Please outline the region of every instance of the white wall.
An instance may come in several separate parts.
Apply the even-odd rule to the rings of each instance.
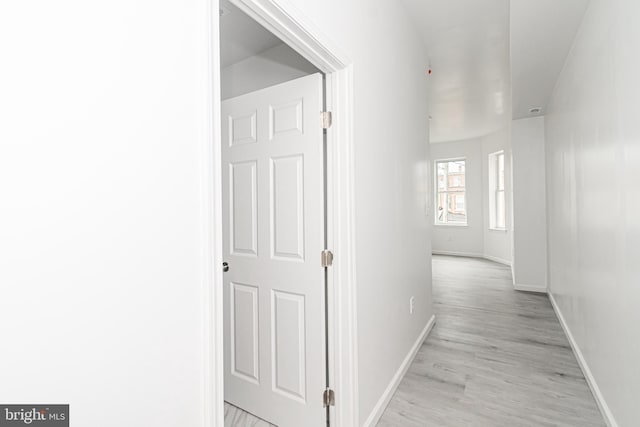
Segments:
[[[46,1],[0,2],[0,164],[0,397],[2,403],[70,403],[72,425],[102,427],[121,425],[158,426],[202,426],[204,413],[203,230],[202,170],[204,103],[209,93],[205,85],[203,0],[116,0],[103,4],[74,0]]]
[[[433,162],[443,159],[460,158],[466,158],[466,196],[468,220],[467,226],[461,226],[435,225],[433,231],[433,249],[434,253],[484,257],[506,264],[511,264],[511,233],[510,158],[510,138],[509,129],[475,139],[431,144],[431,151]],[[507,206],[507,230],[491,230],[489,226],[489,184],[488,155],[501,150],[505,151],[505,191]]]
[[[484,238],[484,256],[495,261],[510,265],[512,264],[512,243],[511,239],[512,227],[511,164],[511,132],[509,127],[498,132],[482,137],[482,172]],[[504,151],[505,159],[505,179],[506,229],[502,230],[490,229],[489,177],[489,155],[499,151]]]
[[[638,400],[640,393],[640,343],[638,328],[640,324],[640,176],[640,85],[637,80],[640,75],[640,27],[637,22],[640,11],[640,2],[633,0],[592,0],[549,105],[546,120],[547,197],[548,209],[550,289],[599,391],[619,426],[637,426],[640,419]]]
[[[425,186],[429,162],[428,158],[427,61],[424,47],[404,8],[393,0],[368,0],[311,2],[307,0],[290,1],[353,60],[354,72],[355,203],[356,239],[356,264],[358,304],[360,423],[364,423],[375,409],[388,385],[424,328],[433,312],[431,296],[431,212],[426,216],[429,185]],[[416,311],[409,315],[409,299],[412,295],[416,297]],[[380,116],[381,106],[385,106],[384,115]]]
[[[202,170],[204,106],[210,90],[201,83],[206,61],[201,24],[206,15],[203,0],[114,0],[107,8],[76,0],[3,3],[0,7],[0,54],[6,66],[1,67],[0,208],[0,327],[4,342],[0,367],[0,402],[69,402],[75,424],[98,427],[122,424],[164,426],[202,426],[204,401],[203,230]],[[354,60],[354,93],[356,261],[358,296],[360,421],[367,420],[433,313],[431,294],[431,217],[427,215],[429,160],[425,50],[404,9],[393,0],[324,1],[291,0],[287,4],[299,10]],[[415,314],[409,315],[409,297],[416,298]],[[394,105],[380,119],[380,105]],[[118,412],[104,411],[106,402]]]
[[[318,72],[317,68],[284,43],[280,44],[261,53],[229,66],[221,70],[221,85],[222,99],[227,99],[291,80]]]
[[[460,158],[465,158],[466,178],[466,188],[467,226],[441,225],[435,225],[433,229],[433,250],[439,253],[451,253],[460,255],[477,256],[484,256],[484,215],[483,196],[482,143],[481,139],[472,139],[470,140],[431,144],[431,156],[433,161]],[[435,175],[435,163],[432,169]],[[432,217],[433,222],[436,218]]]
[[[547,243],[545,173],[545,162],[544,137],[545,129],[544,116],[527,119],[515,120],[512,124],[513,187],[514,193],[513,207],[514,211],[514,283],[520,288],[546,292],[547,286]]]

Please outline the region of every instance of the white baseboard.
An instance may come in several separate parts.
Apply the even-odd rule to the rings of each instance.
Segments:
[[[514,283],[514,286],[513,284],[515,290],[520,291],[530,292],[547,294],[548,292],[547,288],[545,287],[534,286],[530,285],[526,285]]]
[[[503,264],[510,267],[511,266],[511,262],[500,258],[488,255],[484,255],[483,258],[502,264]]]
[[[592,373],[563,316],[561,311],[555,300],[553,295],[549,290],[548,295],[557,317],[565,333],[581,369],[594,397],[605,422],[608,427],[618,427],[618,425],[600,390]]]
[[[411,349],[405,358],[403,362],[368,417],[364,423],[364,427],[372,427],[376,425],[382,416],[391,399],[400,383],[417,354],[422,344],[426,339],[435,324],[435,314],[430,319]]]
[[[455,256],[462,257],[481,258],[496,262],[504,265],[511,266],[511,262],[500,258],[491,256],[489,255],[474,253],[457,252],[453,251],[448,251],[432,250],[432,254],[436,255]]]
[[[484,258],[484,254],[472,253],[458,252],[452,251],[448,251],[432,250],[432,254],[437,255],[454,256],[463,257],[480,258]]]

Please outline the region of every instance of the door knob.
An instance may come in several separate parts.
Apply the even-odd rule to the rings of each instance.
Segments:
[[[223,272],[228,272],[229,270],[229,264],[227,262],[223,262]]]

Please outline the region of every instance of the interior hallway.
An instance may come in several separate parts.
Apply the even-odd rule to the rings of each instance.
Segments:
[[[511,282],[511,270],[507,267],[487,260],[433,255],[433,290],[436,315],[436,325],[418,353],[378,425],[391,427],[464,426],[605,426],[603,419],[548,299],[545,295],[514,291]]]

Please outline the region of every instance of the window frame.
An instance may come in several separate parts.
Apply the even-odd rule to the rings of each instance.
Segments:
[[[490,198],[489,205],[490,209],[489,216],[489,229],[495,231],[507,231],[506,172],[506,158],[504,149],[488,154],[489,192]],[[498,224],[499,211],[502,211],[503,226]],[[500,158],[502,158],[502,186],[500,186],[500,176],[501,172],[500,167]],[[501,210],[499,206],[501,193],[503,203]]]
[[[468,227],[468,221],[467,196],[466,178],[467,170],[467,159],[464,157],[459,157],[455,158],[450,158],[434,160],[434,226],[451,227]],[[465,222],[440,222],[438,208],[440,194],[446,194],[447,206],[448,204],[449,194],[459,194],[462,193],[464,204]],[[449,171],[448,164],[453,162],[464,162],[464,191],[453,191],[449,190],[449,185],[448,181],[449,175]],[[439,164],[447,164],[445,179],[445,189],[441,191],[438,185],[438,168]]]

